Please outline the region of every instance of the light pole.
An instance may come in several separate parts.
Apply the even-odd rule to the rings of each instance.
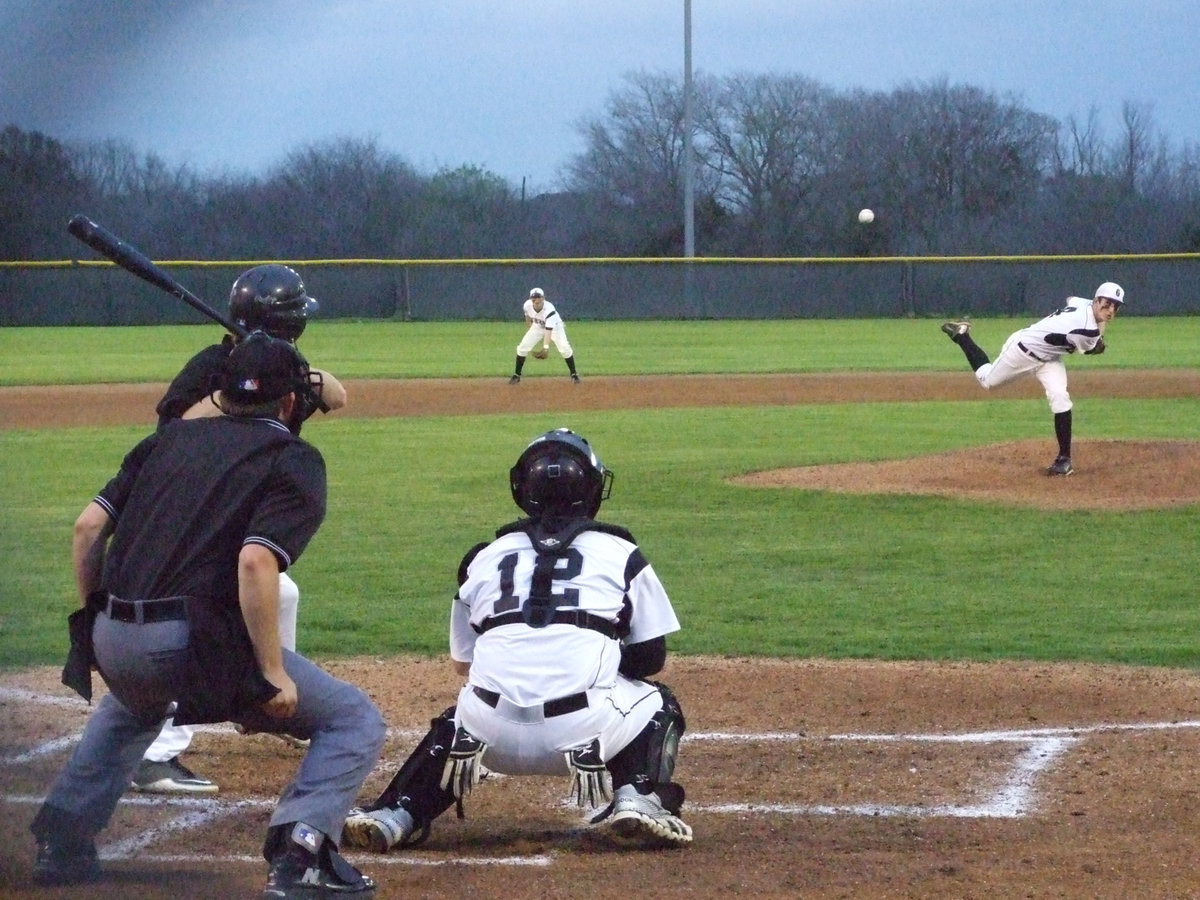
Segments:
[[[686,258],[693,258],[695,253],[694,218],[694,196],[693,173],[694,167],[692,139],[693,135],[691,33],[691,0],[684,0],[684,149],[683,158],[684,226],[684,254]]]

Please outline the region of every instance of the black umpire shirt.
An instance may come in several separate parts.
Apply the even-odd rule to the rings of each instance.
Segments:
[[[95,499],[117,522],[104,565],[103,586],[114,595],[131,600],[190,595],[232,605],[238,604],[238,554],[245,543],[258,543],[273,551],[283,572],[298,558],[323,521],[326,508],[326,477],[324,460],[317,449],[293,434],[277,419],[222,416],[171,421],[138,444],[123,460],[121,469]]]

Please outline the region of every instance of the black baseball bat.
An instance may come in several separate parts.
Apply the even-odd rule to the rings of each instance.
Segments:
[[[135,248],[82,214],[72,216],[68,224],[68,231],[75,237],[126,270],[183,301],[204,315],[219,323],[232,333],[243,338],[248,334],[247,330],[213,308],[186,288],[176,279]]]

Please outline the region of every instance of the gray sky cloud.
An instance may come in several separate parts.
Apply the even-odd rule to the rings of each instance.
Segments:
[[[562,164],[581,148],[576,125],[582,117],[599,113],[625,73],[641,69],[683,73],[683,0],[175,0],[0,0],[0,121],[65,139],[117,138],[176,163],[187,162],[202,171],[259,172],[306,143],[336,137],[370,138],[424,170],[475,163],[535,189],[552,187]],[[802,74],[839,89],[884,89],[941,78],[1013,95],[1037,112],[1083,120],[1094,107],[1110,134],[1115,134],[1123,101],[1146,104],[1172,144],[1200,143],[1200,2],[1185,0],[693,0],[693,67],[698,73],[769,72]]]

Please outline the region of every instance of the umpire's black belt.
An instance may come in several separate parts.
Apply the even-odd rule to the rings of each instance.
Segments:
[[[543,718],[552,718],[581,710],[589,707],[586,691],[544,702],[542,706],[542,712]],[[501,699],[499,693],[477,686],[472,686],[473,693],[492,708],[497,707]]]
[[[109,595],[106,611],[109,618],[117,621],[140,624],[179,620],[186,620],[186,598],[182,596],[158,599],[130,601]]]
[[[1018,349],[1020,350],[1031,358],[1039,362],[1048,362],[1048,360],[1041,358],[1028,349],[1022,342],[1018,342],[1017,345]]]

